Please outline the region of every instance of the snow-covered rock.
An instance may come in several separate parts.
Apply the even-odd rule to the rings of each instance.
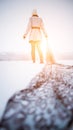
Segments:
[[[73,130],[73,66],[69,65],[56,64],[50,65],[52,64],[46,64],[42,71],[33,78],[30,82],[27,88],[16,93],[10,98],[8,102],[4,113],[2,118],[0,126],[1,126],[1,130]]]

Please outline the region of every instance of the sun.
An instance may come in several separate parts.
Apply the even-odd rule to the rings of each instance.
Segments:
[[[41,44],[41,48],[44,56],[46,55],[47,48],[49,50],[55,52],[53,51],[54,49],[55,48],[52,49],[53,46],[51,46],[48,40],[49,39],[44,39],[44,37]]]

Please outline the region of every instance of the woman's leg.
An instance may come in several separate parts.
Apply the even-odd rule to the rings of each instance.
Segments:
[[[31,56],[34,63],[35,61],[35,43],[33,42],[31,42]]]
[[[39,56],[40,60],[40,63],[43,63],[43,54],[41,48],[40,42],[36,42],[38,43],[36,45]]]

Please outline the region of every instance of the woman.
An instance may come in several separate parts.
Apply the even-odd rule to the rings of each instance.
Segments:
[[[41,63],[45,62],[43,60],[43,56],[42,51],[40,46],[41,44],[42,36],[42,32],[41,32],[42,30],[44,34],[47,39],[47,34],[45,30],[42,18],[39,17],[37,13],[37,11],[35,8],[32,13],[32,15],[29,19],[29,23],[28,23],[26,31],[23,37],[24,38],[26,38],[27,34],[30,32],[29,38],[29,42],[31,45],[31,54],[33,62],[35,62],[36,58],[35,53],[37,49],[37,51],[40,59],[40,63]]]

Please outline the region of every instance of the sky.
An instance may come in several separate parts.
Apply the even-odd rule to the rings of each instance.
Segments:
[[[73,0],[25,0],[0,0],[0,52],[14,52],[25,53],[25,52],[29,53],[30,48],[29,39],[29,34],[25,40],[23,38],[29,19],[30,16],[31,18],[32,10],[36,8],[39,15],[43,20],[45,28],[48,34],[48,43],[49,45],[52,49],[54,53],[58,54],[58,52],[64,53],[69,52],[73,52]],[[46,40],[44,36],[43,35],[42,46],[44,52],[44,48],[46,45]]]

